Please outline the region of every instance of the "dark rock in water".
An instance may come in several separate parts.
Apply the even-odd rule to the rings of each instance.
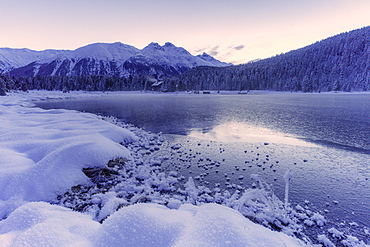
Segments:
[[[95,183],[97,183],[102,182],[107,180],[113,175],[118,175],[118,172],[113,170],[106,167],[103,168],[99,167],[94,167],[90,168],[83,168],[83,170],[84,174],[88,177]]]
[[[119,174],[117,171],[123,167],[126,161],[125,159],[117,159],[115,160],[110,160],[106,166],[104,167],[97,167],[83,168],[83,170],[84,174],[88,177],[95,183],[100,183],[105,182],[111,178],[111,177]]]
[[[71,186],[71,191],[74,193],[79,193],[81,190],[81,185],[77,185],[72,187]]]

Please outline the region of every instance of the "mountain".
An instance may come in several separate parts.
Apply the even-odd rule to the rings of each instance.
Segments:
[[[175,85],[177,90],[266,90],[289,91],[317,92],[326,91],[370,91],[370,26],[344,33],[339,34],[317,42],[311,45],[276,56],[266,59],[256,61],[242,65],[223,68],[207,67],[200,67],[194,68],[174,78],[169,79],[163,84],[168,84]]]
[[[174,45],[168,42],[162,46],[156,43],[152,43],[141,50],[129,45],[118,43],[101,43],[91,44],[72,51],[68,50],[62,51],[48,50],[39,52],[26,49],[20,50],[6,48],[0,49],[0,72],[9,72],[11,76],[22,77],[49,76],[71,76],[94,75],[99,76],[106,75],[120,77],[137,76],[141,74],[154,76],[158,78],[165,76],[173,76],[178,75],[192,68],[199,66],[215,66],[222,67],[232,65],[216,60],[208,55],[194,56],[183,48]]]

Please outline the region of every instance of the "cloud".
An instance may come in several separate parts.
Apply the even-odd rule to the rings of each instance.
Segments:
[[[212,56],[217,56],[219,53],[218,49],[221,47],[218,45],[213,47],[208,47],[200,48],[193,50],[195,54],[200,54],[204,52]]]
[[[216,46],[212,48],[208,51],[209,55],[214,56],[216,56],[220,53],[218,52],[219,46]]]
[[[248,60],[248,49],[246,49],[247,45],[239,45],[231,44],[227,45],[215,44],[212,46],[199,47],[193,50],[196,54],[199,54],[205,52],[211,56],[221,61],[235,64],[239,64],[246,63]]]
[[[194,50],[195,53],[198,54],[202,53],[207,49],[205,48],[202,48]]]
[[[238,51],[243,49],[245,46],[244,45],[241,45],[233,47],[233,49],[238,50]]]

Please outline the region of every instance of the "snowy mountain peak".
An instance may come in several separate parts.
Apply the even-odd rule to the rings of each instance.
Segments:
[[[175,47],[175,45],[169,42],[166,42],[164,46],[167,47]]]
[[[216,59],[208,54],[204,52],[203,54],[195,56],[209,63],[211,63],[214,65],[212,66],[218,67],[231,66],[234,64],[220,62],[220,61]]]
[[[203,54],[199,55],[196,56],[204,60],[209,61],[214,60],[214,58],[208,54],[204,52]]]
[[[173,43],[167,42],[162,46],[154,41],[141,50],[129,45],[118,42],[114,43],[94,43],[79,48],[75,50],[55,51],[51,50],[40,52],[25,49],[21,50],[11,49],[0,49],[0,73],[10,71],[13,76],[53,76],[104,75],[124,76],[141,74],[146,75],[157,75],[171,76],[180,74],[194,67],[201,66],[215,66],[219,67],[228,66],[229,64],[223,63],[213,58],[208,55],[207,59],[191,55],[188,51],[181,47],[176,47]]]
[[[166,50],[171,51],[184,55],[188,55],[192,56],[187,50],[181,47],[177,47],[171,43],[169,42],[167,42],[164,46]]]
[[[151,43],[142,50],[160,50],[164,51],[163,47],[158,44],[159,43],[153,42]]]
[[[78,58],[93,58],[99,60],[127,60],[131,56],[136,55],[139,51],[138,49],[132,46],[123,44],[119,42],[114,43],[97,43],[88,45],[77,49],[71,53],[71,57]]]
[[[173,55],[181,56],[182,55],[191,55],[188,51],[181,47],[178,47],[173,44],[169,42],[167,42],[162,46],[157,43],[153,42],[152,42],[142,50],[145,53],[152,51],[154,52],[158,52],[158,51],[166,53],[170,53]]]

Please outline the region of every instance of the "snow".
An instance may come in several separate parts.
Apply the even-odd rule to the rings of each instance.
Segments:
[[[0,196],[0,200],[6,200],[16,195],[26,200],[49,200],[53,198],[56,192],[62,192],[76,184],[89,182],[81,170],[84,167],[105,165],[108,160],[117,157],[130,158],[130,153],[118,142],[133,141],[137,138],[127,130],[111,125],[91,114],[83,114],[62,110],[44,110],[36,108],[27,108],[2,104],[0,108],[2,112],[0,120],[1,130],[0,154],[5,157],[0,172],[0,185],[2,189]]]
[[[335,247],[335,245],[324,235],[318,235],[318,239],[320,243],[321,243],[326,247]]]
[[[285,190],[284,207],[287,208],[288,206],[289,190],[289,183],[293,175],[292,174],[290,169],[288,169],[284,175],[285,186]]]
[[[193,56],[187,51],[183,48],[177,47],[171,43],[167,42],[165,45],[161,46],[157,43],[152,42],[140,51],[145,56],[152,59],[160,64],[170,64],[180,68],[182,67],[186,67],[190,68],[198,66],[212,66],[219,67],[230,66],[230,64],[224,63],[217,60],[208,55],[208,56],[203,55],[201,56]]]
[[[101,43],[91,44],[77,49],[71,54],[71,58],[75,57],[78,58],[87,58],[85,57],[94,58],[100,60],[108,60],[125,61],[130,57],[137,54],[140,50],[130,45],[123,44],[119,42],[115,42],[117,43],[107,44]]]
[[[30,202],[17,208],[8,218],[0,222],[0,246],[4,247],[7,246],[59,246],[92,246],[91,240],[100,226],[98,222],[92,221],[90,217],[59,206],[51,205],[45,202]]]
[[[32,100],[40,100],[48,98],[83,97],[107,96],[100,93],[88,94],[81,92],[66,94],[55,92],[32,91],[28,93],[10,93],[0,99],[0,190],[0,247],[11,246],[222,246],[304,246],[309,244],[292,236],[300,230],[296,222],[300,219],[308,221],[319,226],[326,224],[325,218],[317,213],[312,213],[300,206],[296,211],[287,211],[282,202],[270,192],[267,184],[257,175],[253,175],[259,188],[232,193],[216,188],[212,190],[203,186],[196,186],[192,177],[187,178],[183,191],[173,186],[180,180],[176,171],[160,172],[159,167],[169,151],[157,150],[156,146],[164,141],[159,135],[151,134],[132,127],[114,124],[114,119],[106,119],[92,114],[66,110],[44,110],[32,106]],[[105,169],[108,175],[95,182],[83,169]],[[342,236],[340,240],[345,246],[365,246],[362,241],[350,236]],[[248,217],[267,225],[273,223],[282,228],[280,233],[251,221]],[[82,204],[87,204],[84,214],[68,208],[77,209]],[[174,152],[181,150],[181,145],[169,145],[168,149]],[[109,185],[109,177],[120,179],[117,184]],[[330,238],[320,236],[319,240],[328,245]],[[336,239],[338,234],[334,228],[329,231]],[[59,195],[64,201],[56,201]],[[287,173],[286,177],[290,180],[291,174]]]
[[[119,67],[123,65],[125,61],[134,58],[146,57],[145,59],[170,66],[191,68],[197,66],[214,66],[219,67],[230,66],[231,64],[221,62],[208,55],[197,56],[193,56],[183,48],[175,46],[168,42],[161,46],[156,43],[152,43],[141,50],[135,47],[118,42],[113,43],[96,43],[87,45],[74,50],[51,50],[37,51],[25,49],[0,48],[0,72],[7,72],[15,68],[19,68],[35,62],[34,67],[39,67],[43,64],[55,63],[60,64],[54,70],[53,76],[62,63],[68,62],[72,68],[77,62],[83,59],[101,61],[108,67],[110,62],[117,62]]]
[[[138,246],[301,246],[297,240],[282,233],[275,232],[253,223],[234,210],[215,204],[208,204],[200,206],[195,206],[187,204],[183,205],[177,210],[170,209],[164,206],[155,204],[138,204],[122,208],[101,224],[92,220],[89,216],[58,206],[42,202],[30,202],[18,208],[6,219],[0,222],[0,246]]]
[[[4,63],[0,68],[0,72],[2,69],[5,73],[6,72],[14,68],[25,66],[30,63],[35,61],[41,59],[52,57],[60,53],[62,53],[66,51],[56,50],[35,51],[28,49],[18,49],[4,48],[0,48],[0,66],[2,61]]]
[[[212,63],[213,63],[213,65],[217,67],[218,66],[224,66],[228,65],[230,66],[234,65],[230,63],[229,64],[223,63],[219,63],[221,62],[215,59],[215,58],[204,52],[203,54],[195,56],[199,58],[200,58],[205,61]]]
[[[328,228],[328,232],[335,238],[342,239],[343,237],[343,233],[334,228],[330,228],[329,230]]]
[[[63,52],[53,57],[47,57],[43,59],[39,59],[36,63],[42,64],[46,63],[50,63],[54,61],[62,61],[66,59],[70,60],[73,64],[82,59],[94,59],[100,61],[119,61],[124,62],[132,56],[136,55],[141,51],[133,46],[128,45],[118,42],[115,43],[95,43],[84,46],[72,51],[68,50]]]
[[[188,204],[183,205],[177,210],[172,210],[160,205],[150,204],[139,204],[127,207],[121,209],[105,221],[96,237],[97,246],[118,246],[125,242],[129,246],[297,246],[296,240],[281,233],[271,231],[259,225],[256,225],[249,220],[243,217],[237,211],[215,204],[207,204],[200,206],[196,206]]]

